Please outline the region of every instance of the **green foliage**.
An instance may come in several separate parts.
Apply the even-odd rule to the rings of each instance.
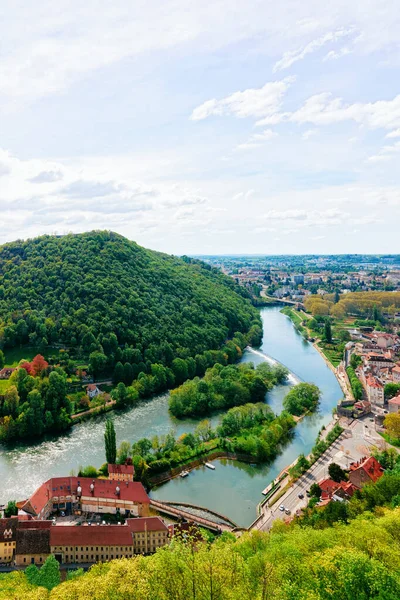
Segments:
[[[329,320],[326,320],[324,328],[324,338],[327,343],[330,344],[332,343],[332,333],[331,324]]]
[[[37,239],[6,244],[0,248],[0,273],[8,273],[0,278],[2,293],[0,299],[0,326],[6,348],[37,339],[80,347],[86,354],[103,352],[108,357],[118,352],[118,345],[132,345],[152,363],[161,363],[168,366],[174,357],[184,357],[183,349],[189,352],[188,356],[217,348],[238,331],[260,339],[260,318],[246,291],[220,272],[199,261],[187,257],[182,259],[147,250],[113,232],[96,231],[88,233],[58,237],[44,236]],[[104,367],[97,354],[91,364],[94,369]],[[134,363],[126,358],[122,362]]]
[[[350,362],[350,366],[354,371],[362,362],[362,360],[360,355],[354,353],[351,355]]]
[[[29,565],[24,572],[28,582],[32,585],[43,587],[50,591],[60,583],[60,566],[54,556],[49,556],[41,568],[39,569],[34,565]]]
[[[385,384],[384,389],[384,395],[386,400],[388,400],[392,398],[397,395],[400,391],[400,383],[388,382],[390,383]]]
[[[242,405],[252,402],[256,403],[264,401],[266,392],[275,384],[285,381],[288,371],[283,366],[271,367],[266,363],[262,363],[255,368],[251,362],[238,365],[229,365],[225,367],[219,364],[207,370],[203,379],[196,378],[192,381],[188,381],[178,388],[172,391],[170,396],[169,407],[173,415],[179,418],[190,416],[200,416],[209,414],[214,411]]]
[[[356,400],[361,400],[363,396],[363,389],[362,385],[357,376],[354,370],[350,365],[349,367],[345,368],[350,382],[353,395]]]
[[[99,472],[94,466],[90,465],[87,465],[89,466],[79,468],[78,477],[81,477],[96,478],[99,476]]]
[[[18,509],[16,505],[16,501],[14,499],[13,501],[9,500],[7,505],[4,511],[5,517],[8,518],[12,516],[14,516],[18,514]]]
[[[318,387],[313,384],[307,383],[300,383],[293,387],[285,397],[283,403],[284,408],[290,413],[297,416],[300,416],[306,412],[310,411],[311,412],[315,411],[318,405],[321,393]]]
[[[105,449],[106,459],[108,464],[115,464],[116,462],[117,449],[116,446],[116,435],[114,426],[113,421],[107,418],[104,436],[105,444]]]
[[[51,592],[30,586],[24,573],[13,573],[0,576],[0,600],[84,600],[91,598],[102,600],[223,600],[397,600],[400,596],[399,510],[387,510],[380,516],[367,515],[347,524],[345,519],[337,519],[335,528],[321,528],[295,523],[288,525],[276,524],[270,533],[256,531],[246,532],[239,538],[224,534],[218,538],[193,545],[192,539],[174,539],[172,543],[151,556],[117,560],[93,566],[88,572],[54,587]],[[337,518],[344,507],[342,503],[332,503],[327,507]]]
[[[317,483],[313,483],[310,487],[310,493],[311,497],[320,498],[322,493],[321,489]]]
[[[25,361],[26,368],[18,368],[11,376],[9,381],[10,385],[5,392],[4,401],[0,401],[0,441],[8,442],[16,438],[35,437],[47,431],[62,431],[71,425],[70,415],[73,408],[67,396],[67,374],[60,368],[50,368],[42,356],[37,355],[30,364]],[[28,370],[36,375],[28,374]]]
[[[333,481],[338,482],[342,481],[346,479],[346,474],[344,470],[337,464],[333,462],[329,464],[328,470],[329,476]]]

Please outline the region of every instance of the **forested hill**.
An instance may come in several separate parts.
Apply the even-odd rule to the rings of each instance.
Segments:
[[[247,333],[252,329],[249,341],[259,338],[261,329],[259,315],[244,291],[230,279],[204,263],[185,257],[179,258],[145,249],[114,232],[95,231],[87,233],[59,237],[45,236],[26,241],[18,241],[0,246],[0,341],[5,348],[25,344],[44,346],[59,343],[78,348],[87,353],[99,351],[109,355],[122,345],[126,344],[141,351],[143,360],[168,364],[176,355],[183,358],[212,349],[217,349],[236,332]]]

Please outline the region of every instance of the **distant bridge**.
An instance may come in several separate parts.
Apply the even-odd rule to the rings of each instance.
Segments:
[[[299,306],[304,307],[303,303],[298,301],[288,300],[268,295],[265,291],[265,289],[262,289],[260,293],[261,297],[263,297],[267,299],[272,300],[279,303],[295,306]]]
[[[227,517],[203,507],[190,504],[167,502],[166,501],[162,502],[156,500],[150,499],[150,507],[163,514],[177,518],[182,518],[188,521],[191,521],[209,530],[217,532],[232,531],[237,528],[237,525]],[[191,508],[202,511],[208,514],[211,518],[200,517],[186,509]],[[226,523],[216,522],[212,520],[213,516],[225,521]]]

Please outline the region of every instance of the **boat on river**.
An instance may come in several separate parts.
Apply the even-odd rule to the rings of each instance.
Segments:
[[[185,470],[184,470],[180,473],[180,477],[182,477],[183,478],[188,476],[189,475],[189,471]]]
[[[208,468],[212,470],[215,470],[215,466],[212,464],[207,462],[206,461],[205,466]]]

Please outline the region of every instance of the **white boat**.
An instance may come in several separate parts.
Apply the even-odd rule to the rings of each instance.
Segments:
[[[180,477],[184,478],[185,477],[189,475],[189,471],[185,470],[180,473]]]
[[[215,470],[215,466],[212,464],[207,462],[206,461],[205,466],[208,468],[212,470]]]

